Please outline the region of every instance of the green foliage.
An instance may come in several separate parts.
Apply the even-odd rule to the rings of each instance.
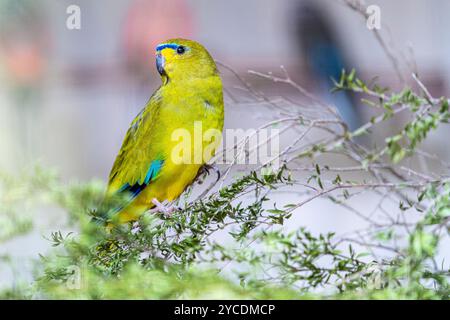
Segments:
[[[431,131],[436,129],[440,123],[448,123],[450,115],[449,110],[449,103],[446,98],[434,99],[428,96],[423,97],[415,93],[409,88],[404,89],[403,92],[388,94],[388,88],[382,88],[375,84],[371,87],[367,86],[363,81],[357,78],[354,69],[350,73],[342,72],[339,82],[335,82],[335,90],[351,90],[360,93],[365,93],[378,101],[363,99],[363,102],[373,107],[378,105],[382,107],[385,111],[381,118],[382,121],[392,118],[396,112],[406,109],[411,112],[412,118],[404,127],[400,132],[393,136],[386,138],[386,147],[382,152],[386,152],[394,163],[400,162],[405,156],[413,154],[416,148],[427,136]],[[354,131],[353,136],[357,136],[365,132],[366,128],[362,126],[362,129]],[[377,119],[372,119],[372,123],[376,123]]]
[[[350,181],[342,174],[330,175],[332,165],[318,165],[315,157],[328,151],[346,155],[357,150],[345,143],[360,135],[367,134],[372,126],[389,119],[402,110],[408,111],[412,117],[398,134],[386,138],[382,148],[361,153],[361,167],[368,171],[392,164],[379,161],[385,153],[395,164],[407,156],[414,156],[416,149],[432,130],[448,120],[448,102],[442,98],[436,101],[419,95],[408,89],[396,94],[375,85],[368,86],[353,73],[343,74],[336,86],[337,90],[352,90],[367,95],[367,103],[381,110],[381,114],[355,132],[346,132],[331,144],[318,144],[298,156],[308,155],[313,162],[310,176],[300,182],[293,178],[294,163],[285,162],[278,171],[264,175],[251,171],[207,196],[188,204],[171,215],[145,214],[136,222],[116,227],[110,231],[90,221],[103,197],[104,187],[101,182],[62,184],[54,173],[38,168],[19,177],[1,176],[0,240],[6,240],[29,231],[32,227],[29,209],[42,202],[63,208],[68,215],[69,234],[57,230],[48,237],[54,249],[36,261],[35,279],[32,284],[6,288],[0,293],[2,298],[110,299],[173,299],[190,298],[277,299],[326,298],[349,299],[449,299],[449,270],[437,261],[443,237],[449,233],[450,207],[450,187],[448,179],[425,180],[420,183],[400,180],[400,174],[375,184],[364,180]],[[398,192],[398,211],[402,214],[414,211],[415,222],[402,223],[395,219],[384,225],[368,216],[363,217],[370,225],[371,232],[356,249],[354,242],[331,233],[317,234],[304,227],[294,231],[286,231],[287,223],[297,208],[323,195],[337,205],[345,205],[354,195],[353,188],[372,189],[382,185]],[[274,192],[299,185],[314,192],[311,197],[294,204],[277,204]],[[372,249],[388,249],[391,254],[379,259]],[[400,193],[407,186],[414,187],[408,194]],[[0,263],[4,266],[10,262],[6,257]]]

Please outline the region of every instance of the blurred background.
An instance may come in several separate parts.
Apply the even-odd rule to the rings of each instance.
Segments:
[[[403,86],[391,64],[362,17],[336,0],[226,0],[96,0],[0,0],[0,172],[14,173],[37,162],[56,169],[65,181],[85,181],[95,178],[105,181],[129,124],[161,82],[154,63],[154,45],[172,37],[185,37],[194,39],[204,44],[216,59],[230,66],[248,80],[248,69],[278,73],[283,64],[294,80],[325,99],[338,105],[339,111],[352,129],[370,119],[355,98],[347,94],[330,95],[331,77],[338,78],[341,69],[356,68],[364,80],[376,75],[384,85],[399,89]],[[381,10],[382,31],[394,49],[402,54],[407,65],[400,66],[408,78],[408,68],[416,70],[433,95],[437,97],[450,94],[450,39],[449,0],[372,0]],[[0,252],[13,252],[16,257],[33,257],[50,246],[43,236],[58,227],[58,212],[46,211],[34,233],[1,245]],[[308,224],[317,230],[345,227],[347,221],[334,213],[328,218],[316,215],[317,211],[326,212],[332,207],[317,201],[306,209],[298,223]],[[230,97],[226,96],[226,127],[256,128],[258,120],[253,109],[233,106]],[[450,148],[443,148],[446,132],[439,131],[426,147],[446,159],[450,158]],[[81,29],[66,28],[67,8],[75,4],[81,8]],[[279,95],[285,94],[282,87],[274,87],[270,81],[254,81],[258,89]],[[226,86],[233,86],[233,76],[226,70],[221,69]],[[10,276],[3,274],[3,280]]]

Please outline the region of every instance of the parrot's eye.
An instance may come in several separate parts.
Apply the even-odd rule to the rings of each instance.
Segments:
[[[184,46],[178,46],[177,48],[177,52],[178,54],[182,54],[185,53],[186,49]]]

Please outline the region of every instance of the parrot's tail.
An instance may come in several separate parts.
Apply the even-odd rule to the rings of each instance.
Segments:
[[[91,218],[90,223],[94,224],[98,226],[106,229],[107,233],[110,233],[114,228],[115,224],[112,222],[111,217],[110,211],[102,210],[95,210],[95,209],[90,211]]]

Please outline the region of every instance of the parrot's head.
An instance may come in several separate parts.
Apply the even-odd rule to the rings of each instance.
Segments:
[[[210,54],[208,52],[203,46],[195,41],[177,38],[168,40],[160,44],[156,48],[156,65],[157,69],[166,84],[170,80],[187,80],[197,78],[204,78],[215,75],[218,73],[216,65]]]

